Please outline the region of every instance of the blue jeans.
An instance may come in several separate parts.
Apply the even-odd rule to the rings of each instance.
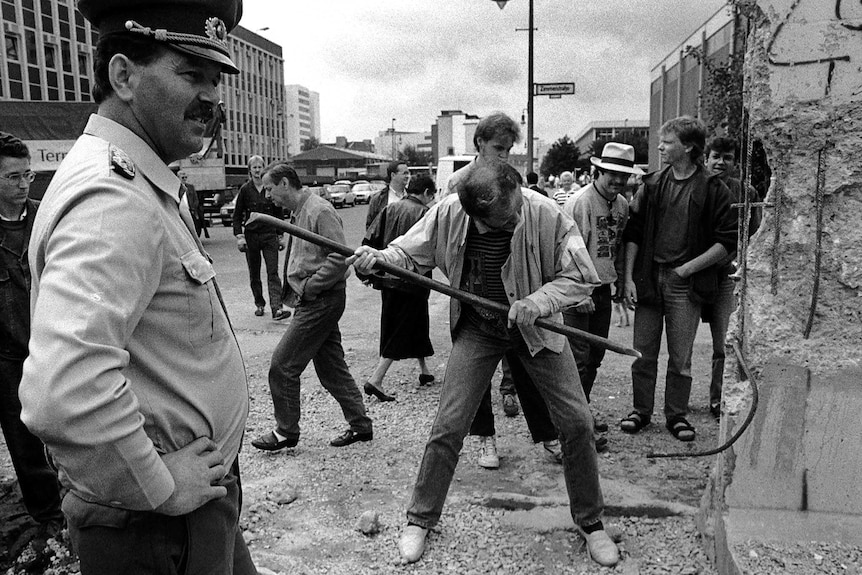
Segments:
[[[558,436],[547,407],[543,399],[517,355],[512,352],[507,352],[502,361],[503,371],[503,381],[508,377],[511,387],[510,393],[517,396],[520,400],[524,417],[532,439],[536,443],[555,440]],[[491,389],[490,382],[470,428],[470,435],[489,437],[496,435],[494,416],[492,406]],[[502,396],[503,383],[500,386]]]
[[[691,301],[688,296],[689,281],[672,273],[672,266],[655,264],[654,272],[658,303],[648,305],[639,304],[635,313],[633,333],[633,347],[642,353],[642,357],[635,360],[632,365],[632,375],[634,402],[634,411],[651,418],[654,408],[658,358],[664,324],[667,328],[667,342],[668,354],[664,414],[668,420],[687,414],[692,381],[691,374],[691,361],[694,341],[700,321],[701,305]]]
[[[580,313],[571,308],[563,311],[565,325],[605,338],[608,336],[612,312],[611,287],[608,283],[595,289],[591,295],[596,309],[591,313]],[[577,365],[582,386],[588,402],[590,401],[590,394],[597,375],[597,371],[601,364],[605,355],[605,348],[597,345],[592,345],[584,339],[569,337],[568,340]]]
[[[246,257],[249,273],[250,284],[256,306],[263,308],[266,304],[262,289],[262,284],[260,276],[261,260],[265,263],[269,297],[271,310],[278,311],[281,307],[281,299],[282,287],[278,267],[279,244],[277,235],[271,232],[263,233],[249,232],[245,234],[247,245]]]
[[[26,509],[33,519],[41,524],[53,520],[62,520],[60,489],[56,472],[49,465],[42,442],[28,430],[21,420],[21,405],[18,394],[22,374],[23,360],[16,360],[0,358],[0,423],[22,494]]]
[[[511,331],[508,339],[494,338],[467,322],[462,322],[456,331],[440,397],[438,408],[407,512],[408,521],[425,528],[432,528],[439,520],[465,437],[498,363],[507,352],[517,357],[536,386],[548,408],[562,446],[564,474],[573,518],[577,526],[593,523],[601,517],[604,505],[599,480],[593,434],[592,416],[580,385],[571,385],[578,381],[577,368],[568,345],[558,354],[543,348],[535,357],[531,356],[517,329]]]
[[[338,324],[345,307],[345,286],[341,286],[322,293],[313,301],[302,301],[297,304],[292,321],[274,351],[269,372],[269,383],[274,409],[278,432],[287,437],[298,438],[300,431],[300,376],[312,360],[321,384],[340,405],[345,418],[354,432],[363,433],[372,432],[372,421],[367,415],[361,394],[346,364]]]
[[[718,292],[715,301],[711,304],[710,323],[713,350],[710,392],[710,405],[717,405],[721,403],[726,350],[725,342],[729,323],[729,319],[737,304],[734,292],[734,282],[727,275],[723,275],[719,280]]]

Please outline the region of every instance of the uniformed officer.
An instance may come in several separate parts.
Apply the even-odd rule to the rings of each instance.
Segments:
[[[83,574],[156,573],[256,574],[238,525],[240,493],[237,457],[248,409],[247,383],[242,360],[215,282],[215,273],[196,236],[187,206],[179,201],[180,182],[167,165],[200,149],[205,128],[217,104],[221,73],[237,73],[225,39],[241,18],[241,0],[79,0],[77,9],[99,29],[93,93],[99,108],[53,178],[34,224],[29,258],[33,277],[31,353],[25,365],[21,392],[23,421],[44,441],[69,491],[62,504]]]

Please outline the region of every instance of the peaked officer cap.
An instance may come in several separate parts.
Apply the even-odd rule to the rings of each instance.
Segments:
[[[139,34],[167,44],[180,51],[210,60],[222,65],[224,71],[228,73],[240,73],[230,56],[227,40],[227,34],[236,27],[242,15],[242,0],[78,0],[76,9],[97,28],[102,36],[120,33]]]

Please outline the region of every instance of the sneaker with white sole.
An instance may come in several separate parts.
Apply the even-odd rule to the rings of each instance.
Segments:
[[[483,436],[481,439],[480,455],[478,459],[478,466],[488,469],[495,469],[499,468],[500,463],[495,440],[495,436]]]
[[[407,563],[412,563],[418,561],[424,552],[426,538],[428,530],[416,525],[407,525],[404,529],[398,544],[402,559]]]
[[[552,457],[556,463],[562,463],[562,456],[561,445],[559,440],[554,440],[550,441],[543,441],[543,447]]]
[[[616,565],[619,561],[619,550],[614,542],[604,529],[601,529],[588,534],[579,529],[586,542],[586,547],[588,554],[593,561],[603,566],[611,566]]]

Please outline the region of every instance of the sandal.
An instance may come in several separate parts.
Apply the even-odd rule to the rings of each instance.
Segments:
[[[666,427],[677,440],[685,442],[690,442],[694,440],[696,435],[695,428],[682,416],[677,416],[667,421]]]
[[[620,429],[624,432],[632,434],[637,433],[650,423],[650,417],[633,410],[627,417],[621,420],[620,425]]]

